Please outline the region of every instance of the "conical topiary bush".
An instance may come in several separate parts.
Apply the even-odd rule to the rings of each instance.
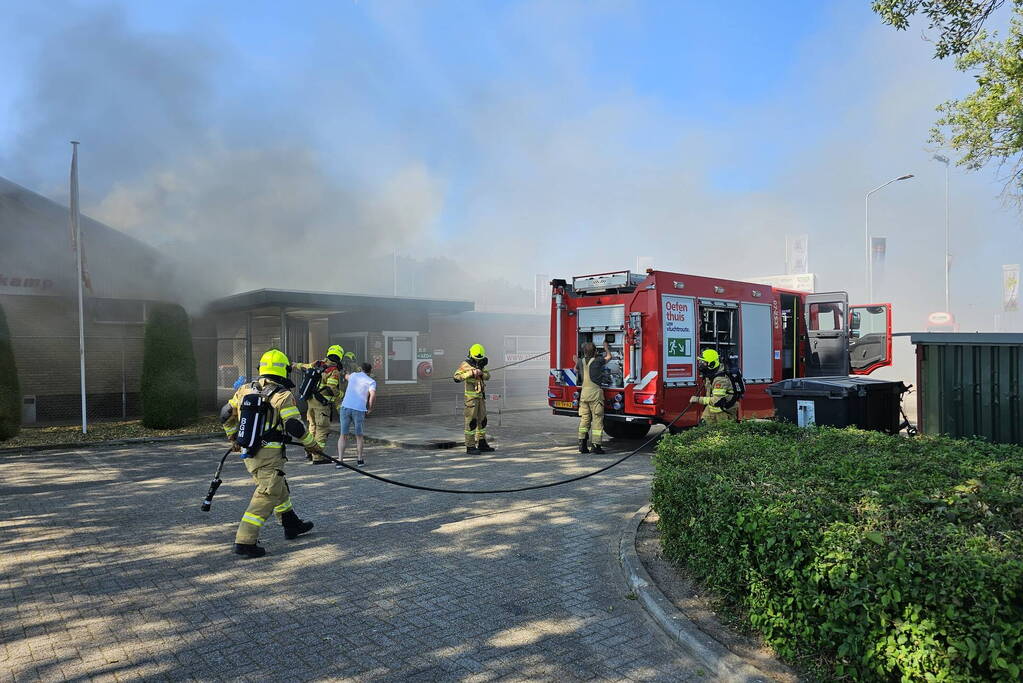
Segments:
[[[20,403],[21,399],[20,388],[10,333],[3,308],[0,306],[0,441],[12,438],[19,432],[21,421]]]
[[[190,331],[188,315],[182,307],[174,304],[158,304],[151,309],[145,332],[141,392],[144,425],[151,428],[170,429],[184,426],[196,421],[198,412],[198,383],[196,363]]]

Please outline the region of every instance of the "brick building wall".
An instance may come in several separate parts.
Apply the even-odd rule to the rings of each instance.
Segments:
[[[0,295],[0,300],[7,317],[23,397],[35,396],[36,422],[74,421],[80,419],[80,374],[77,299],[66,297]],[[136,417],[141,414],[139,387],[142,373],[144,324],[97,323],[87,308],[85,332],[87,414],[90,419]],[[210,357],[215,355],[215,341],[201,336],[193,340],[199,376],[201,410],[213,410],[215,402]]]

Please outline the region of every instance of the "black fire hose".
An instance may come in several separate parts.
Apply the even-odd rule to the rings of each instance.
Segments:
[[[662,434],[657,434],[650,438],[620,459],[606,466],[592,472],[567,479],[530,486],[506,489],[486,489],[474,490],[441,488],[407,483],[370,473],[325,454],[324,456],[341,466],[365,476],[389,484],[412,489],[432,492],[470,495],[512,493],[541,489],[575,482],[604,472],[618,465],[635,455],[648,445],[659,439]],[[690,402],[666,427],[671,427],[693,406]]]
[[[212,500],[216,493],[222,482],[220,476],[227,457],[233,452],[233,446],[225,452],[220,461],[215,474],[205,498],[201,506],[201,511],[208,512],[211,508]]]

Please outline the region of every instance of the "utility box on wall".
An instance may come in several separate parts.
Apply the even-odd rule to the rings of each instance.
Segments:
[[[912,343],[916,346],[917,372],[918,430],[926,434],[942,434],[954,437],[982,437],[993,442],[1023,444],[1023,411],[1021,407],[1021,381],[1023,377],[1023,333],[920,333],[910,335]]]
[[[35,424],[37,420],[36,405],[36,395],[26,395],[22,397],[21,416],[21,424]]]

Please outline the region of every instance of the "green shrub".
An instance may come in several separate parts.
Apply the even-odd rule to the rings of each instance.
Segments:
[[[179,305],[161,304],[151,309],[145,332],[141,393],[143,413],[142,423],[147,427],[159,429],[169,429],[181,427],[193,423],[198,417],[198,384],[196,364],[187,314]]]
[[[10,333],[3,308],[0,306],[0,441],[12,438],[19,433],[21,418],[21,396],[17,370],[15,363]]]
[[[861,431],[824,428],[803,430],[791,425],[749,422],[697,429],[661,440],[655,460],[653,504],[659,516],[665,554],[683,564],[742,613],[783,658],[806,663],[826,677],[849,677],[855,680],[1019,680],[1023,661],[1023,448],[926,436],[911,439]]]

